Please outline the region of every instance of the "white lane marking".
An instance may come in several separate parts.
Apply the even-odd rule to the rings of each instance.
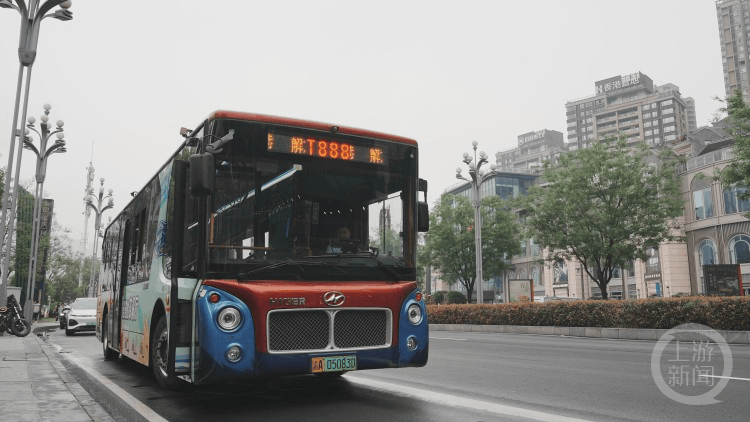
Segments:
[[[137,412],[149,421],[152,422],[168,422],[168,421],[136,398],[131,395],[101,374],[92,368],[84,366],[83,362],[70,354],[65,353],[60,355],[75,364],[115,394],[121,398]]]
[[[468,339],[454,338],[436,337],[429,337],[430,339],[441,340],[445,340],[462,341],[468,341]]]
[[[744,378],[727,376],[723,376],[707,375],[701,374],[700,377],[713,378],[722,378],[735,380],[750,381],[750,378]]]
[[[474,410],[486,411],[492,413],[509,416],[513,416],[548,422],[580,422],[585,420],[557,415],[505,405],[498,404],[441,393],[429,391],[403,386],[396,384],[351,376],[347,376],[345,380],[356,383],[368,388],[379,390],[389,393],[394,393],[415,398],[426,401],[449,406],[468,408]]]

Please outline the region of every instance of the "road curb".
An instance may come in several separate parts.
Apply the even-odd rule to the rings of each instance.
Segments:
[[[656,341],[669,330],[665,329],[641,329],[619,328],[585,327],[529,326],[501,325],[446,324],[431,324],[429,325],[430,331],[469,332],[509,333],[516,334],[551,335],[581,337],[636,340]],[[750,332],[746,331],[715,330],[723,337],[728,344],[750,344]]]
[[[48,331],[47,326],[43,326],[33,330],[32,335],[39,345],[52,367],[61,379],[64,386],[68,389],[91,419],[96,422],[114,422],[115,420],[96,401],[81,385],[75,377],[67,369],[61,361],[60,352],[44,339],[39,337]]]

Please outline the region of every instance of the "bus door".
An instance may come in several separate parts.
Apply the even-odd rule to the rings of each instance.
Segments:
[[[107,330],[109,342],[115,350],[120,350],[121,345],[120,342],[121,338],[120,333],[121,328],[122,300],[125,282],[124,282],[126,275],[129,250],[129,239],[130,221],[127,220],[124,227],[120,226],[119,238],[123,238],[123,242],[120,243],[120,249],[121,257],[118,261],[113,280],[112,290],[113,300],[112,309],[110,310],[111,330]]]
[[[174,191],[169,194],[174,196],[174,212],[169,213],[173,217],[172,228],[172,270],[170,296],[169,325],[169,331],[170,335],[168,361],[169,369],[179,376],[189,376],[196,363],[194,344],[194,303],[200,283],[197,278],[178,276],[179,269],[185,270],[189,273],[194,271],[198,251],[197,235],[199,225],[195,224],[197,219],[199,203],[186,187],[187,181],[188,162],[176,160],[173,165]]]

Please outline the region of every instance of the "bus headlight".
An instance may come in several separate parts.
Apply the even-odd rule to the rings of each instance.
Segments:
[[[422,321],[423,317],[422,310],[418,304],[413,304],[408,307],[407,312],[407,316],[410,323],[414,325],[418,325]]]
[[[219,312],[217,320],[218,323],[221,328],[227,331],[235,330],[240,324],[242,320],[240,311],[236,308],[232,307],[226,307]]]

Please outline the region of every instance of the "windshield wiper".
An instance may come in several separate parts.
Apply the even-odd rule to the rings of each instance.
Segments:
[[[347,273],[344,270],[332,264],[323,262],[296,260],[289,260],[268,265],[246,272],[238,274],[238,278],[246,278],[251,275],[268,272],[278,268],[294,265],[302,272],[305,270],[300,265],[307,265],[332,267],[343,273]],[[301,279],[300,274],[296,274],[299,279]]]
[[[305,257],[305,259],[332,258],[364,258],[375,262],[379,268],[392,277],[394,281],[400,281],[401,279],[400,275],[395,271],[391,268],[380,261],[372,253],[366,252],[359,253],[335,254],[330,254],[310,256]]]

